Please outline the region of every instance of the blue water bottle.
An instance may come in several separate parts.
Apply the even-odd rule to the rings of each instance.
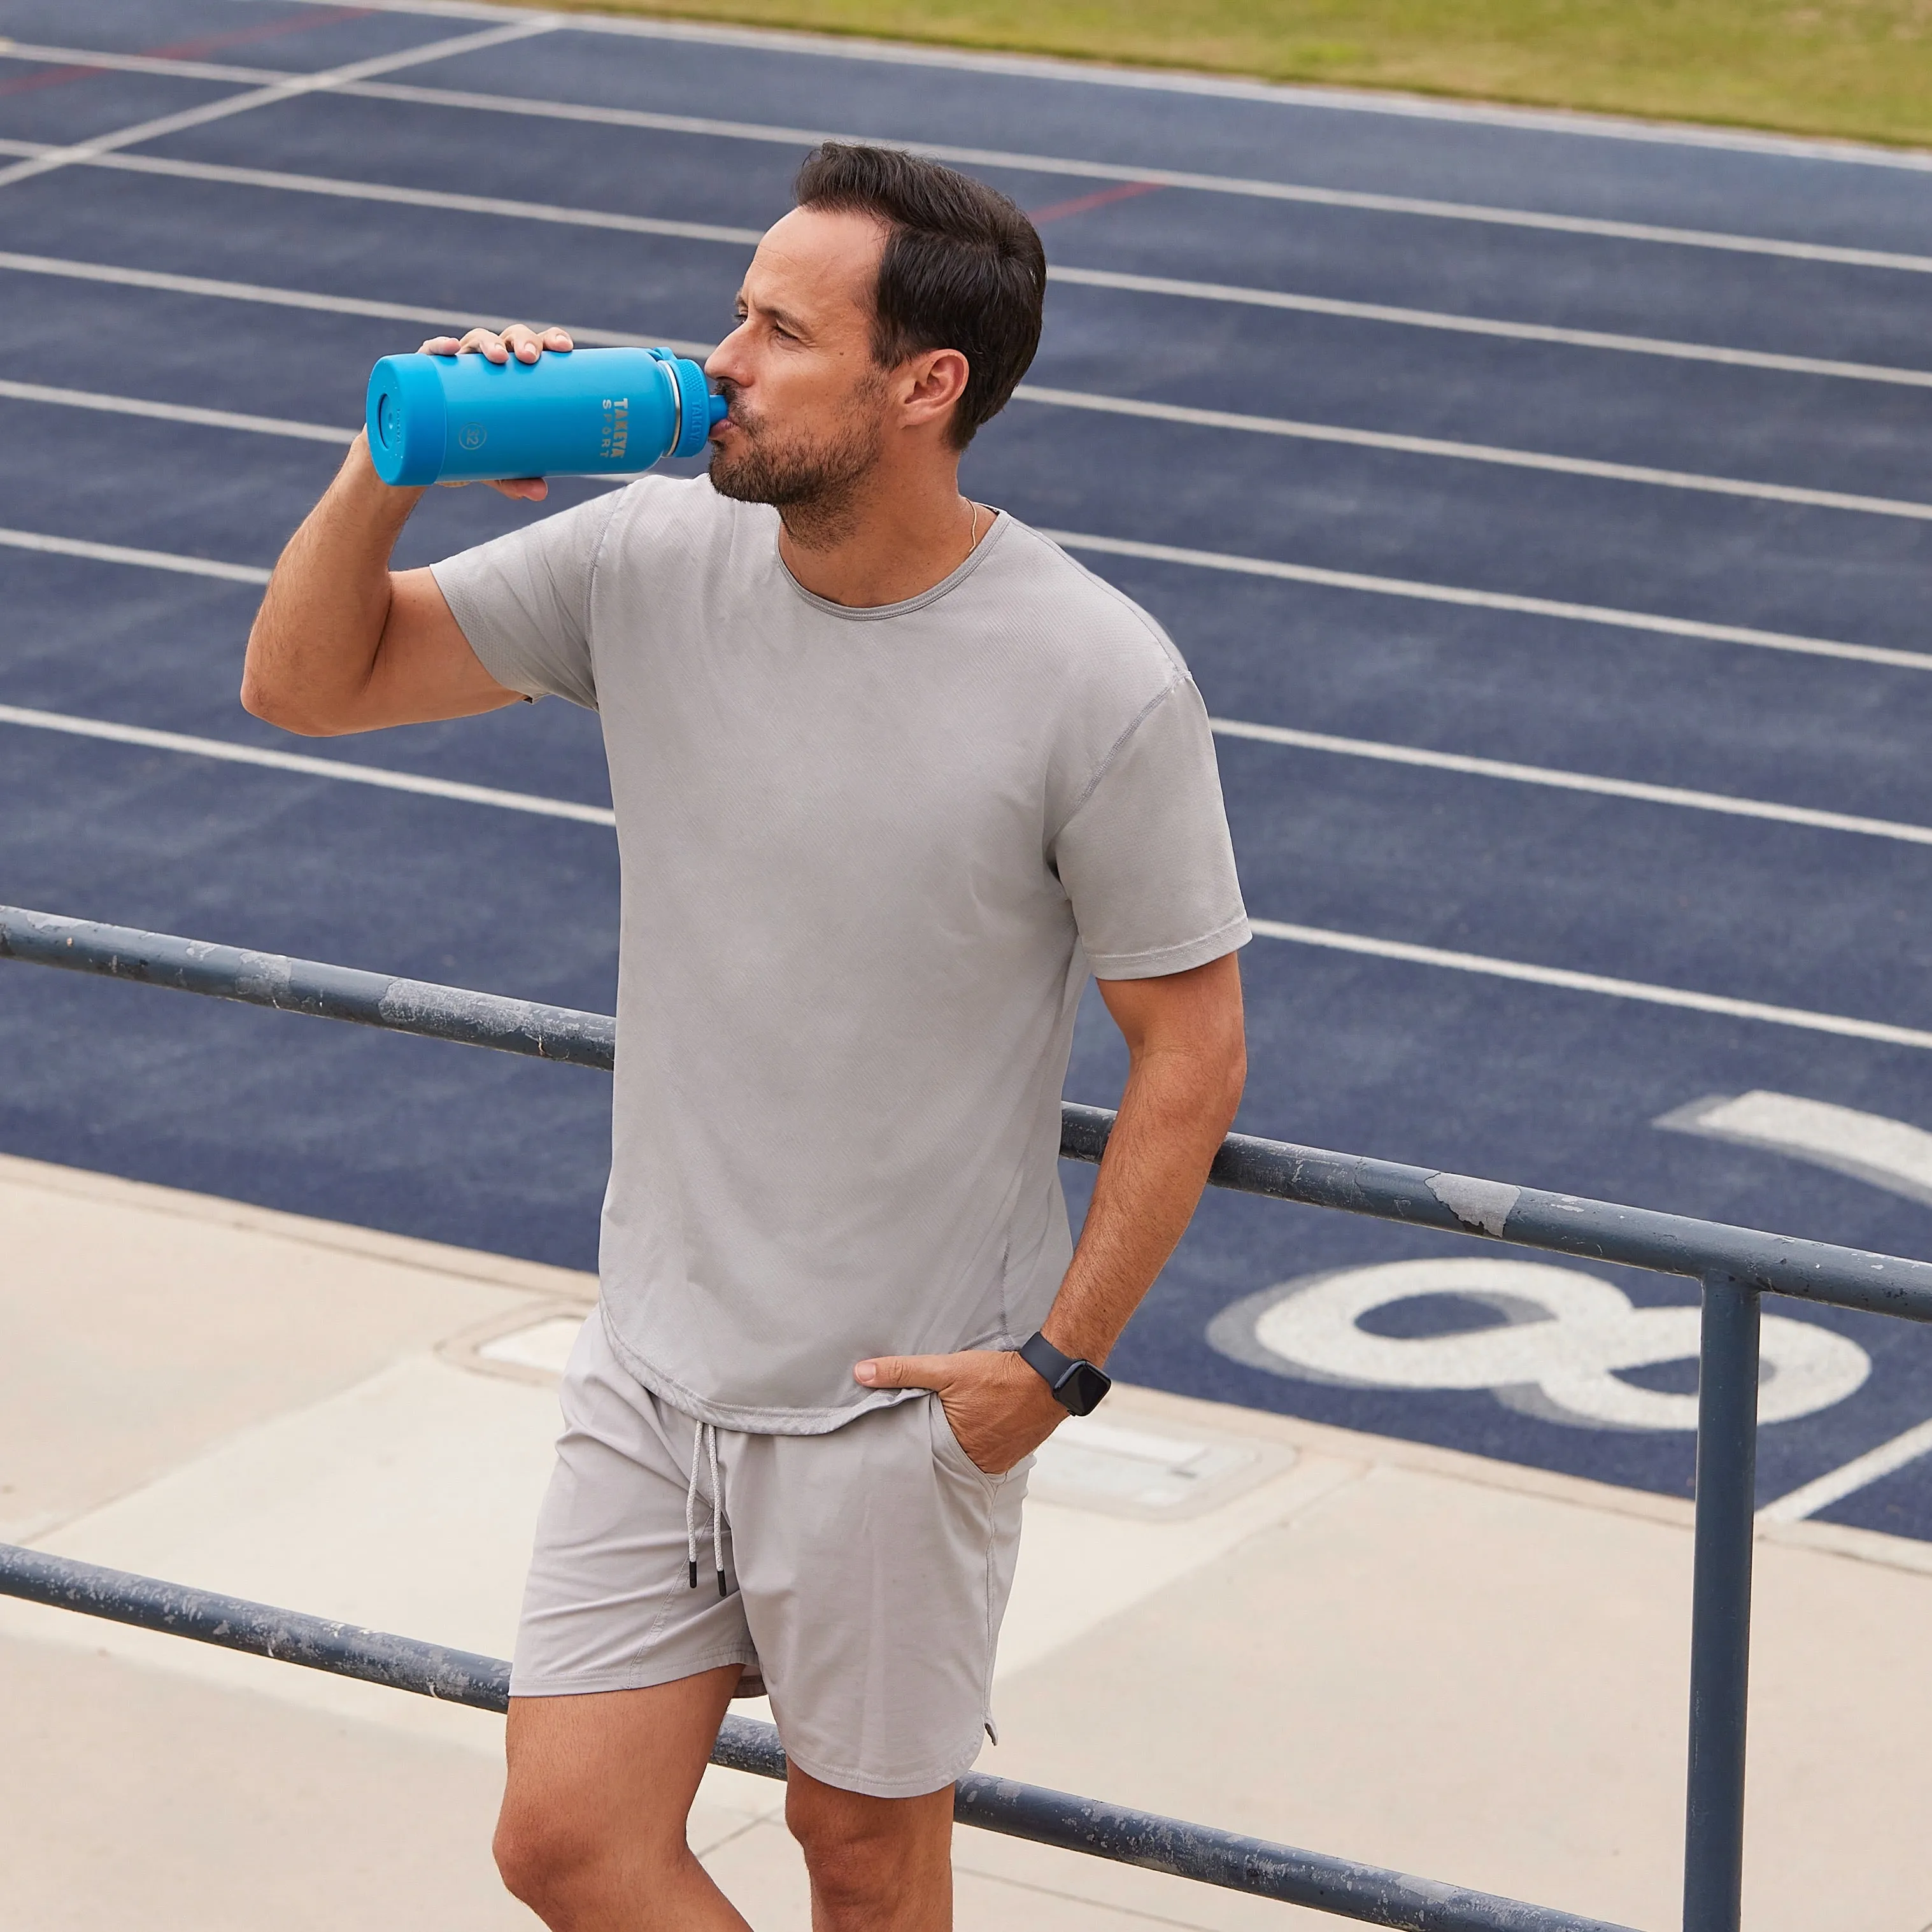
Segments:
[[[373,368],[364,406],[369,446],[378,474],[390,485],[636,472],[669,456],[692,457],[705,448],[711,428],[728,412],[726,399],[709,393],[701,368],[668,350],[619,347],[544,352],[533,364],[513,357],[500,364],[476,352],[447,356],[419,353],[384,357]]]

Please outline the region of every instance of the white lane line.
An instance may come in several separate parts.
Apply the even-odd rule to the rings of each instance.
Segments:
[[[495,218],[751,247],[760,239],[763,230],[610,212],[490,195],[479,195],[164,157],[116,153],[86,158],[85,164],[106,170],[398,206],[475,214]]]
[[[610,808],[327,758],[290,753],[226,741],[0,704],[0,723],[404,792],[609,827],[616,822]]]
[[[1459,314],[1198,280],[1055,265],[1048,267],[1048,280],[1064,284],[1510,340],[1911,387],[1932,387],[1932,371]],[[92,165],[136,172],[335,197],[754,247],[762,232],[754,229],[610,213],[576,207],[160,157],[116,154],[98,158]],[[0,141],[0,152],[47,152],[39,143]]]
[[[0,59],[106,71],[149,74],[172,77],[260,86],[278,84],[295,77],[298,70],[250,67],[172,57],[65,46],[0,38]]]
[[[1932,827],[1694,790],[1637,782],[1216,717],[1210,721],[1215,732],[1221,736],[1417,768],[1452,772],[1672,807],[1932,845]]]
[[[339,83],[331,91],[403,103],[802,148],[830,139],[918,152],[951,163],[1094,180],[1144,182],[1194,191],[1694,248],[1911,272],[1932,272],[1932,256],[1405,196],[1006,150],[906,140],[868,134],[786,126],[374,80]],[[83,62],[92,57],[78,50],[43,47],[32,58]],[[551,17],[550,25],[583,30],[584,22]],[[259,70],[236,69],[236,79],[252,78]]]
[[[1932,670],[1932,653],[1873,646],[1554,599],[1475,590],[1084,533],[1043,528],[1039,533],[1070,550],[1123,556],[1351,591],[1538,616],[1912,670]]]
[[[1755,1520],[1760,1526],[1795,1522],[1811,1516],[1850,1496],[1932,1452],[1932,1420],[1920,1424],[1834,1471],[1811,1481],[1757,1510]]]
[[[148,400],[134,398],[0,379],[0,398],[81,408],[123,416],[189,423],[343,446],[352,440],[355,431],[290,419]]]
[[[484,32],[469,34],[311,74],[296,74],[262,88],[152,119],[50,151],[0,170],[0,187],[63,167],[93,161],[125,146],[159,138],[245,112],[410,67],[528,38],[552,31],[554,22],[543,18],[524,18]]]
[[[1932,1048],[1932,1032],[1832,1015],[1254,917],[1250,922],[1256,934],[1317,947],[1778,1024],[1882,1043]],[[0,722],[430,796],[609,826],[615,824],[609,808],[423,777],[412,774],[10,706],[0,706]]]
[[[1308,314],[1515,340],[1528,341],[1769,370],[1919,387],[1932,387],[1932,371],[1495,319],[1225,284],[1055,265],[1048,266],[1048,280],[1070,284]]]
[[[766,50],[828,59],[930,67],[1134,90],[1191,94],[1280,106],[1472,123],[1507,128],[1924,170],[1932,168],[1932,154],[1864,145],[1840,138],[1778,135],[1572,110],[1468,103],[1384,91],[1324,87],[1099,64],[1046,56],[996,53],[812,32],[577,14],[558,23],[572,32]],[[490,19],[506,10],[494,0],[482,4],[452,0],[364,0],[372,9],[441,18]],[[300,4],[328,5],[333,0],[300,0]]]
[[[1292,923],[1250,917],[1256,934],[1313,947],[1760,1022],[1886,1044],[1932,1049],[1932,1031],[1780,1006]]]
[[[1457,441],[1194,407],[1022,383],[1014,392],[1015,400],[1120,416],[1628,483],[1864,514],[1932,521],[1932,502],[1815,489]]]
[[[15,252],[0,251],[0,270],[220,299],[236,300],[301,310],[408,322],[440,328],[472,326],[460,310],[370,299]]]
[[[268,568],[209,560],[182,554],[58,536],[0,526],[0,547],[260,585],[266,584],[272,573]]]
[[[1214,410],[1023,383],[1014,392],[1015,400],[1094,412],[1444,459],[1472,460],[1490,465],[1846,512],[1932,521],[1932,503],[1760,482],[1467,442]],[[572,329],[586,344],[614,339],[610,332]],[[31,259],[0,254],[0,268]],[[692,352],[708,356],[710,346],[699,345]],[[154,404],[148,412],[161,414],[167,406]],[[52,392],[40,400],[56,400]]]
[[[466,312],[452,307],[428,307],[18,253],[0,251],[0,270],[219,299],[234,300],[308,311],[412,322],[445,332],[481,326],[500,328],[514,320],[532,318]],[[701,358],[710,355],[712,344],[573,326],[575,339],[586,344],[622,346],[660,341],[681,353]]]

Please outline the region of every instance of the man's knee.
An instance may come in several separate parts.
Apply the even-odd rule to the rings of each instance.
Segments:
[[[835,1915],[902,1916],[886,1909],[908,1904],[908,1894],[925,1886],[944,1887],[949,1871],[952,1790],[908,1799],[880,1799],[802,1780],[794,1774],[788,1789],[787,1826],[801,1846],[816,1897]]]
[[[887,1843],[881,1840],[793,1826],[793,1832],[801,1846],[814,1893],[824,1905],[838,1913],[866,1912],[884,1903],[895,1888],[903,1885],[906,1876]]]
[[[552,1927],[572,1925],[586,1918],[596,1922],[618,1896],[658,1899],[689,1856],[682,1832],[652,1828],[652,1821],[644,1818],[619,1839],[563,1805],[511,1800],[504,1804],[492,1848],[500,1876],[508,1891]]]
[[[582,1827],[556,1810],[534,1804],[506,1802],[498,1822],[493,1845],[495,1862],[505,1886],[512,1894],[547,1920],[578,1890],[598,1862],[600,1849]]]

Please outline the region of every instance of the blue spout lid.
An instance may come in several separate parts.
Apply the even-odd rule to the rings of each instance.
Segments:
[[[667,346],[653,347],[649,352],[666,364],[677,386],[680,401],[680,434],[669,455],[682,458],[698,455],[706,448],[711,427],[724,415],[727,406],[724,399],[710,394],[703,370],[696,362],[679,356]]]

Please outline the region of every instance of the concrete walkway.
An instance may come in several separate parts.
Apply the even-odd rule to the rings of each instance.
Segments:
[[[981,1768],[1604,1916],[1654,1932],[1676,1924],[1690,1547],[1688,1508],[1669,1501],[1252,1412],[1126,1388],[1042,1456],[1000,1667],[1001,1743]],[[555,1365],[590,1303],[587,1277],[23,1161],[0,1158],[0,1535],[85,1558],[507,1655],[531,1519],[548,1468]],[[498,1719],[0,1599],[0,1924],[44,1932],[481,1929],[535,1924],[496,1890],[486,1849],[500,1782]],[[1766,1532],[1760,1541],[1746,1923],[1753,1932],[1924,1932],[1931,1925],[1932,1549],[1809,1523]],[[1151,1920],[1226,1931],[1342,1922],[971,1832],[960,1834],[959,1923],[980,1932],[1123,1932]],[[803,1932],[806,1903],[773,1784],[710,1773],[693,1839],[758,1932]]]

